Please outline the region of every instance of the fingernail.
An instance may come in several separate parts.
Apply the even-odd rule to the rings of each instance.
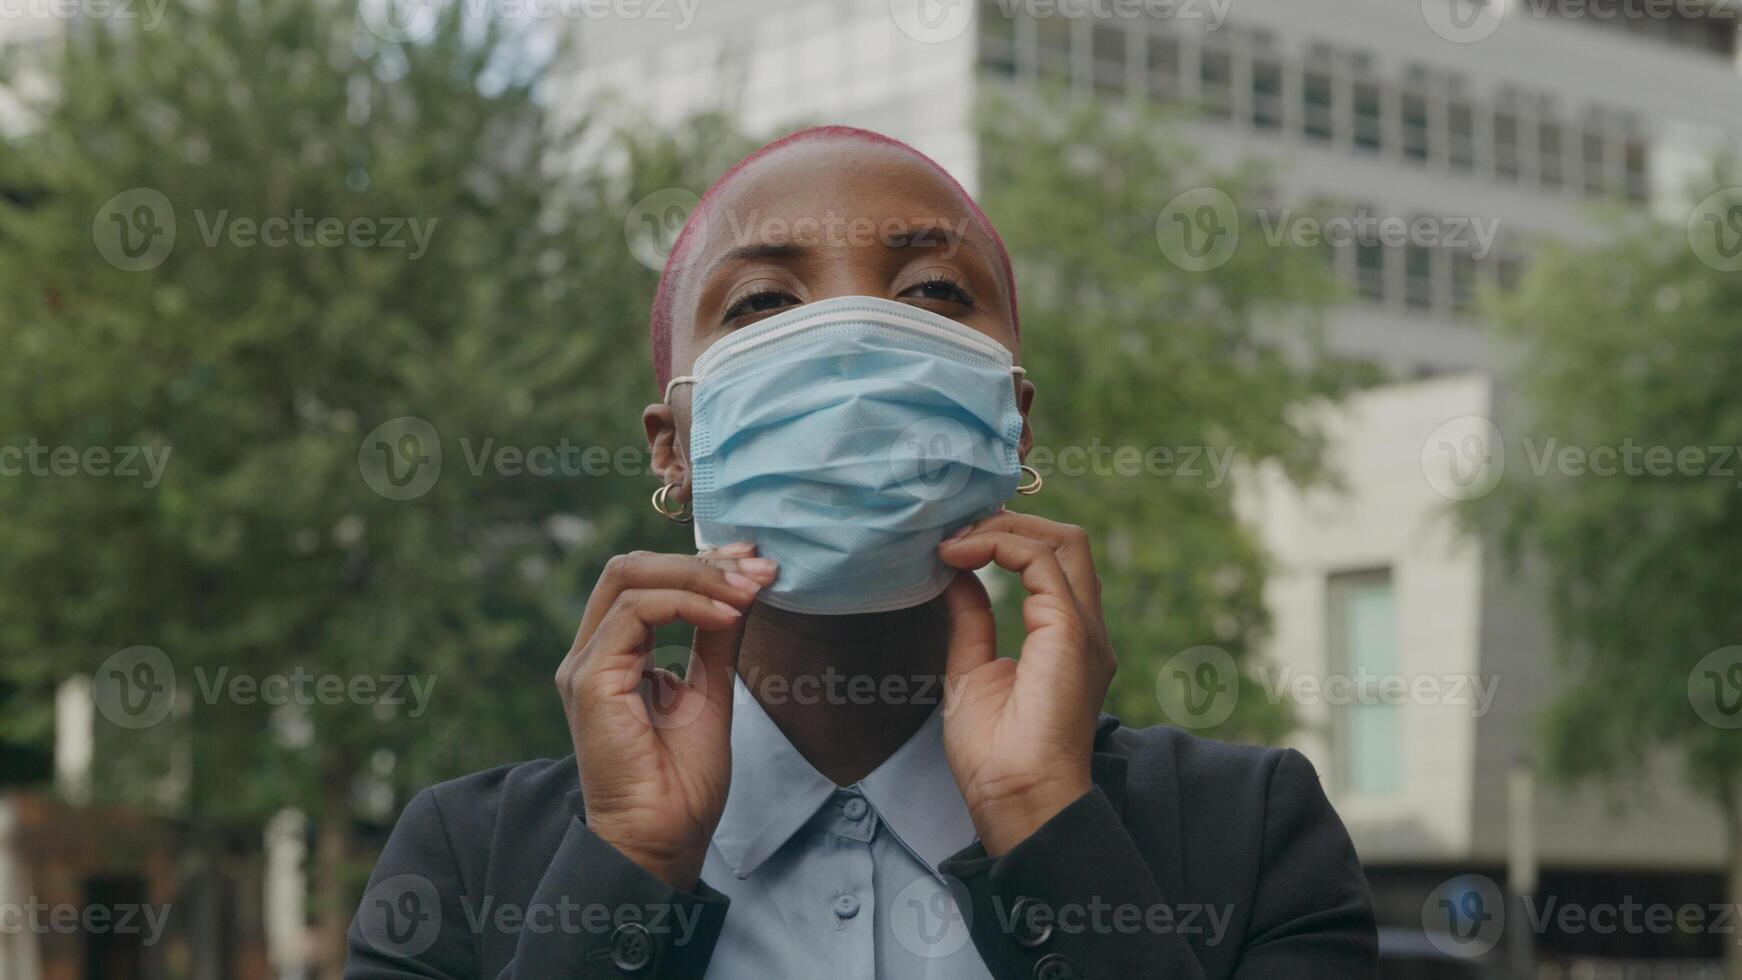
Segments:
[[[754,594],[760,590],[763,584],[737,572],[727,571],[724,576],[727,582],[735,588]]]
[[[756,547],[754,543],[748,541],[731,543],[718,549],[720,554],[731,556],[747,556],[753,554]]]
[[[973,524],[962,526],[943,540],[945,543],[952,542],[965,536],[972,530]]]
[[[722,601],[716,599],[712,601],[713,605],[721,611],[730,615],[735,618],[740,616],[741,612],[734,607]]]
[[[739,560],[737,564],[741,571],[760,577],[772,578],[778,570],[778,561],[764,558],[745,558]]]

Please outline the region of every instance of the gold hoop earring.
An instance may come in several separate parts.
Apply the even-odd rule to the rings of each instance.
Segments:
[[[1044,485],[1044,480],[1037,470],[1026,464],[1021,464],[1020,469],[1022,473],[1032,478],[1031,482],[1021,484],[1015,489],[1018,494],[1026,496],[1039,493]]]
[[[692,520],[689,507],[685,505],[675,509],[668,509],[667,496],[673,485],[663,485],[654,491],[651,499],[653,508],[662,516],[673,522],[681,524],[690,524]]]

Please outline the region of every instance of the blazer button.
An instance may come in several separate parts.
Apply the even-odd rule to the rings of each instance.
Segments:
[[[1034,900],[1027,897],[1021,897],[1011,906],[1012,926],[1012,938],[1020,945],[1027,948],[1039,947],[1050,939],[1053,929],[1046,907]],[[1038,912],[1043,921],[1034,922]]]
[[[633,974],[644,971],[652,962],[654,942],[648,930],[638,923],[625,923],[614,931],[611,942],[612,961],[622,971]]]
[[[1073,961],[1061,954],[1049,954],[1036,963],[1033,973],[1035,980],[1077,980],[1079,975]]]

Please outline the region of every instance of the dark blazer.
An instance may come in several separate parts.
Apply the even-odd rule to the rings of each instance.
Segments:
[[[1006,980],[1125,980],[1131,978],[1310,980],[1374,977],[1376,934],[1371,899],[1355,850],[1310,764],[1296,751],[1216,743],[1169,728],[1131,729],[1104,715],[1096,732],[1093,789],[1000,859],[988,858],[977,843],[944,861],[978,949],[993,976]],[[413,798],[390,837],[349,933],[348,979],[441,978],[702,977],[728,910],[729,901],[702,882],[693,893],[676,892],[591,833],[583,822],[573,758],[503,767],[434,786]]]

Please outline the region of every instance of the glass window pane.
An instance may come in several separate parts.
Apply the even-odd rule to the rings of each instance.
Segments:
[[[1518,142],[1518,122],[1515,115],[1505,111],[1496,113],[1493,119],[1495,159],[1495,169],[1498,177],[1508,180],[1516,180],[1520,173],[1520,164]]]
[[[1538,141],[1539,175],[1541,182],[1547,187],[1560,187],[1564,179],[1563,144],[1561,130],[1558,124],[1551,122],[1545,122],[1539,125]]]
[[[1389,571],[1333,575],[1327,583],[1331,607],[1329,616],[1332,670],[1343,675],[1357,697],[1333,709],[1341,713],[1333,722],[1343,783],[1348,790],[1362,794],[1395,793],[1403,784],[1401,707],[1379,696],[1386,678],[1399,676],[1398,633],[1394,591]]]
[[[1205,47],[1201,53],[1201,89],[1204,112],[1208,115],[1221,118],[1230,117],[1232,110],[1232,56],[1228,51],[1213,47]]]
[[[1473,169],[1475,161],[1474,130],[1474,108],[1468,102],[1453,102],[1447,106],[1448,136],[1447,162],[1455,169],[1467,171]]]
[[[1382,108],[1383,104],[1380,88],[1376,83],[1362,81],[1354,85],[1354,137],[1356,148],[1376,152],[1383,148]]]
[[[1069,80],[1071,76],[1071,47],[1072,21],[1056,13],[1050,16],[1035,19],[1039,71],[1043,76],[1055,79]]]
[[[1303,113],[1303,134],[1309,139],[1328,141],[1334,137],[1333,101],[1333,86],[1330,74],[1324,70],[1314,69],[1306,72],[1303,79],[1302,105]]]
[[[1256,61],[1253,66],[1252,97],[1252,121],[1255,128],[1270,129],[1280,128],[1283,124],[1283,69],[1279,62],[1269,58]]]
[[[1432,250],[1420,245],[1410,244],[1405,246],[1405,302],[1411,309],[1424,310],[1431,309],[1433,304],[1432,273]]]
[[[1171,37],[1151,34],[1147,42],[1147,68],[1151,95],[1159,99],[1171,99],[1177,97],[1180,72],[1179,46],[1177,40]]]
[[[1426,161],[1431,154],[1429,109],[1426,97],[1418,93],[1406,93],[1401,99],[1402,119],[1402,143],[1404,158],[1417,161]]]

